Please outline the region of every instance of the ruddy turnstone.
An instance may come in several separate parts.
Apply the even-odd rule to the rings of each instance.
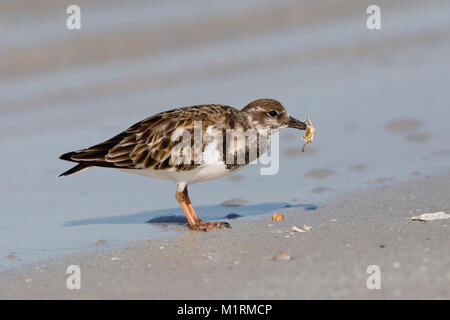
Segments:
[[[205,222],[198,217],[188,196],[188,184],[215,179],[230,175],[251,162],[267,151],[269,143],[261,143],[264,139],[269,139],[272,132],[287,128],[306,130],[306,124],[290,116],[281,103],[273,99],[259,99],[250,103],[241,110],[226,105],[210,104],[179,108],[154,115],[135,124],[125,131],[106,141],[88,148],[66,153],[60,159],[78,163],[75,167],[61,174],[60,177],[70,175],[92,167],[109,167],[146,176],[175,181],[177,185],[176,197],[187,218],[190,228],[194,230],[208,230],[231,227],[227,222]],[[188,141],[185,145],[181,141]],[[245,133],[240,135],[235,132]]]

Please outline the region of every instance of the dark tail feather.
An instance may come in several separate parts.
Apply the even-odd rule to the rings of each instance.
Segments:
[[[59,175],[58,177],[68,176],[69,175],[82,171],[90,167],[91,166],[83,164],[79,164],[69,170]]]
[[[72,160],[72,156],[76,154],[76,152],[69,152],[67,153],[66,153],[60,156],[59,159],[69,161],[75,162],[76,161]]]

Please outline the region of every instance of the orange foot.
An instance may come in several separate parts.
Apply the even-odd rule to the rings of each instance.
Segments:
[[[191,230],[200,231],[205,231],[217,229],[226,229],[231,228],[230,224],[226,222],[207,222],[201,221],[192,226],[189,226]]]

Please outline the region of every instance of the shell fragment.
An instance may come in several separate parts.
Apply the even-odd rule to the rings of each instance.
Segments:
[[[280,213],[277,213],[272,215],[272,220],[275,221],[279,221],[284,219],[284,214]]]
[[[312,230],[312,226],[308,226],[304,225],[303,227],[298,227],[294,225],[292,228],[293,231],[298,232],[308,232]]]
[[[450,218],[450,215],[445,213],[446,212],[438,212],[434,213],[427,213],[412,217],[411,220],[416,221],[429,221],[442,219],[446,219]]]

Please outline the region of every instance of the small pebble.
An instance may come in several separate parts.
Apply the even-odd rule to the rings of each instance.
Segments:
[[[281,252],[277,254],[273,257],[274,260],[279,261],[284,261],[291,260],[292,258],[289,253],[285,252]]]
[[[100,246],[105,244],[106,242],[106,240],[99,240],[95,242],[94,245],[96,246]]]
[[[234,207],[240,206],[248,202],[248,201],[242,199],[236,198],[235,198],[222,202],[222,204],[223,206]]]

